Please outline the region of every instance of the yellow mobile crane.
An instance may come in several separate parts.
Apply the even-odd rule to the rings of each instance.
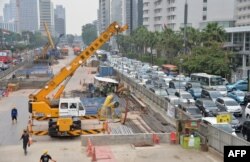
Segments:
[[[70,77],[72,76],[79,66],[80,66],[90,57],[94,54],[97,49],[98,49],[114,35],[124,31],[129,27],[127,25],[123,26],[118,25],[115,21],[113,23],[109,25],[107,29],[83,51],[79,55],[74,58],[68,66],[62,68],[59,73],[54,76],[46,85],[45,87],[40,90],[35,94],[31,94],[29,97],[29,112],[31,113],[32,119],[49,118],[49,122],[48,133],[51,136],[77,136],[81,134],[81,122],[80,117],[85,115],[86,111],[83,106],[81,102],[79,97],[77,98],[59,98],[60,95],[63,91],[65,84],[61,86],[53,99],[49,99],[47,96],[63,82],[67,82]]]

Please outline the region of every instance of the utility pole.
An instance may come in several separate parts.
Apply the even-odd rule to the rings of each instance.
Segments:
[[[187,0],[185,1],[184,14],[184,54],[187,54],[187,32],[186,29],[187,31],[186,27],[187,29],[187,25],[188,11],[188,7]]]

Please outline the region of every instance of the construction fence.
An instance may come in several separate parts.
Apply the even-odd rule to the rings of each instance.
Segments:
[[[117,74],[119,78],[131,92],[133,92],[141,94],[144,98],[144,99],[148,100],[154,104],[157,108],[161,109],[165,112],[167,120],[172,120],[171,124],[172,123],[176,123],[176,120],[179,119],[183,120],[187,119],[191,119],[191,117],[186,113],[180,110],[181,109],[176,109],[174,105],[172,105],[166,100],[162,97],[156,95],[148,89],[137,83],[132,79],[122,74],[118,71],[116,71]],[[240,145],[245,146],[250,145],[250,143],[238,137],[228,133],[215,127],[206,125],[206,126],[201,124],[200,129],[199,127],[198,133],[202,136],[203,142],[203,144],[206,143],[211,147],[219,152],[223,154],[224,152],[224,146],[233,145]]]

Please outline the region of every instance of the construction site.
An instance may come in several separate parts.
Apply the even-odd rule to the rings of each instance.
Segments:
[[[173,162],[177,161],[196,162],[222,162],[223,156],[212,148],[209,149],[204,139],[200,137],[197,142],[188,144],[191,147],[185,147],[180,144],[179,137],[181,130],[179,125],[186,125],[186,123],[181,123],[166,117],[167,112],[149,99],[144,95],[135,90],[133,86],[128,84],[118,72],[114,72],[113,75],[106,78],[101,75],[101,67],[106,65],[101,61],[95,64],[91,58],[100,47],[114,35],[122,32],[126,30],[128,26],[123,26],[113,23],[93,42],[84,50],[79,53],[72,48],[64,49],[62,53],[66,53],[61,58],[53,59],[47,59],[48,62],[39,60],[37,56],[35,61],[27,61],[19,66],[12,69],[6,74],[1,81],[2,86],[8,94],[3,97],[0,101],[3,108],[0,117],[1,121],[8,120],[6,117],[14,103],[19,111],[18,123],[15,125],[7,124],[8,127],[1,137],[0,150],[0,162],[23,161],[32,162],[39,159],[44,149],[49,150],[50,155],[57,161],[98,161],[109,162],[136,161],[158,162],[169,161]],[[28,149],[28,154],[24,157],[21,145],[18,141],[21,135],[23,129],[27,129],[31,137],[32,144]],[[43,50],[48,50],[50,46],[46,45]],[[56,58],[57,54],[52,54],[52,58]],[[39,58],[46,60],[43,55]],[[16,156],[8,156],[10,153]],[[33,51],[29,54],[34,55]],[[42,63],[46,62],[45,67]],[[197,121],[189,121],[193,123]]]

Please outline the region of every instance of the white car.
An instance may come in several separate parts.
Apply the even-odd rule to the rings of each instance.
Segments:
[[[245,118],[248,119],[250,118],[250,103],[248,103],[245,109]]]
[[[195,103],[195,101],[190,93],[187,92],[182,90],[177,90],[175,94],[178,98],[179,97],[181,103]]]
[[[230,133],[235,136],[237,136],[236,132],[235,134],[235,129],[233,129],[231,124],[229,123],[223,123],[225,122],[221,123],[218,123],[216,117],[203,117],[201,121],[202,121],[202,123],[207,125],[211,125],[215,127],[225,131],[226,132]]]

